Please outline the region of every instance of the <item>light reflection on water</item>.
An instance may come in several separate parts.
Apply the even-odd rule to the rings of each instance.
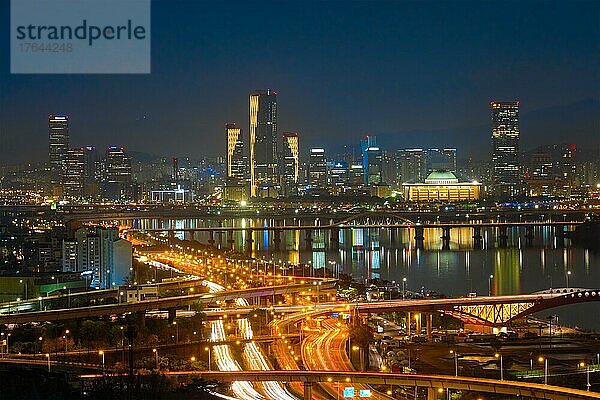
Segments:
[[[274,233],[253,232],[253,253],[255,257],[287,261],[294,264],[311,264],[316,268],[335,266],[340,271],[350,274],[357,279],[379,278],[398,281],[407,278],[407,289],[417,291],[422,288],[453,296],[475,292],[479,295],[487,295],[489,290],[495,295],[530,293],[552,287],[567,287],[567,278],[570,287],[591,288],[600,288],[600,272],[597,265],[599,255],[589,250],[572,247],[567,239],[564,246],[559,246],[550,227],[535,228],[533,243],[526,243],[524,230],[509,228],[507,247],[499,247],[494,229],[482,229],[483,240],[481,250],[473,247],[473,231],[469,228],[455,228],[451,230],[450,250],[442,250],[442,229],[429,229],[425,231],[424,249],[416,249],[414,241],[414,229],[401,229],[394,235],[387,229],[346,229],[341,231],[338,238],[339,250],[331,250],[330,245],[330,231],[312,230],[312,251],[306,250],[305,231],[282,231],[280,250],[275,252],[273,241]],[[558,314],[561,322],[600,330],[600,319],[595,317],[600,309],[600,303],[588,303],[548,310],[541,315]],[[216,221],[187,219],[183,220],[139,220],[127,222],[138,228],[157,229],[175,227],[179,229],[206,226],[218,227],[220,223]],[[275,221],[263,219],[237,219],[223,221],[221,226],[272,226]],[[235,250],[243,251],[246,244],[246,232],[234,232]],[[207,244],[210,236],[206,231],[193,234],[193,238]],[[217,245],[227,246],[227,234],[221,236],[214,234]],[[190,239],[192,234],[177,232],[176,237]],[[288,220],[285,225],[296,225],[298,221]]]

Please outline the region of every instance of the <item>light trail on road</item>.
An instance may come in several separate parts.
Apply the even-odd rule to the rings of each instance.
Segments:
[[[302,344],[302,355],[305,367],[310,370],[351,371],[355,370],[345,350],[348,336],[348,331],[345,326],[338,322],[328,318],[322,321],[320,331],[309,335]],[[340,392],[346,384],[346,382],[330,382],[320,384],[324,390],[335,398],[340,398]],[[390,399],[390,397],[380,394],[371,389],[371,398],[379,400]],[[368,385],[352,384],[356,392],[363,390],[370,389]]]

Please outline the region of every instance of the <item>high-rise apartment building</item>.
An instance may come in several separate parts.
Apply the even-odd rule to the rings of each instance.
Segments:
[[[227,183],[233,185],[239,185],[243,184],[246,176],[245,172],[244,143],[242,137],[242,133],[241,129],[237,127],[235,123],[226,123],[227,149]]]
[[[112,146],[107,149],[104,164],[104,172],[105,176],[104,183],[104,193],[107,198],[114,200],[130,199],[132,196],[132,173],[131,160],[129,156],[126,152],[125,148],[116,146]]]
[[[132,248],[131,243],[119,237],[117,228],[111,227],[94,226],[81,228],[76,231],[74,240],[63,240],[63,272],[87,272],[91,278],[88,283],[92,287],[103,289],[113,287],[125,283],[125,279],[129,275],[132,264]]]
[[[325,150],[322,148],[310,148],[309,163],[309,185],[311,189],[324,189],[327,185],[327,167],[325,154]]]
[[[267,192],[278,183],[277,136],[277,93],[269,89],[267,90],[259,90],[250,94],[249,103],[249,119],[250,189],[251,196],[257,196],[259,187],[267,189]]]
[[[294,192],[298,184],[299,178],[300,163],[299,162],[299,137],[297,132],[286,132],[283,134],[282,171],[284,186],[287,194]]]
[[[52,114],[48,116],[49,124],[49,163],[55,175],[55,179],[62,177],[68,150],[69,150],[69,117],[65,115],[56,115]]]
[[[381,149],[378,147],[374,146],[366,149],[365,153],[367,158],[366,181],[367,185],[378,185],[383,183],[383,157]]]
[[[66,156],[64,170],[63,184],[65,196],[71,198],[82,198],[85,194],[85,155],[84,148],[76,148],[74,149],[69,149]]]
[[[519,159],[519,141],[520,137],[519,120],[519,101],[514,101],[502,102],[492,101],[490,105],[491,109],[493,154],[492,155],[492,171],[493,185],[492,189],[497,197],[508,197],[517,195],[521,193],[522,189]]]

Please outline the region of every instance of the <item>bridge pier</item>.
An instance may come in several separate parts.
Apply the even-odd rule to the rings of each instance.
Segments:
[[[230,250],[234,250],[234,244],[235,242],[233,236],[233,231],[228,231],[227,234],[227,241],[228,247]]]
[[[217,231],[218,241],[218,247],[221,248],[223,247],[223,231]]]
[[[168,311],[168,324],[171,325],[175,321],[176,315],[176,309],[174,308],[169,308]]]
[[[280,249],[281,239],[281,235],[280,237],[281,232],[280,230],[276,230],[274,231],[273,232],[273,243],[275,251],[279,251]]]
[[[214,231],[210,230],[212,231],[209,231],[209,238],[208,242],[211,247],[214,247],[215,242],[214,237]]]
[[[432,387],[428,387],[427,390],[427,400],[437,400],[438,393],[436,388]]]
[[[433,318],[433,314],[429,313],[427,313],[425,314],[426,320],[426,333],[428,342],[432,342],[433,340],[432,332]]]
[[[423,249],[424,247],[424,228],[421,226],[416,226],[415,229],[415,237],[414,235],[415,243],[415,247],[418,249]]]
[[[144,327],[145,327],[145,311],[135,312],[136,322],[137,326],[141,328]]]
[[[246,252],[248,253],[252,253],[252,244],[254,240],[253,241],[252,234],[252,230],[248,230],[247,228],[246,233],[246,240],[245,238],[246,244]]]
[[[450,234],[451,228],[449,227],[444,227],[443,230],[442,237],[441,235],[442,243],[442,249],[445,250],[449,250],[450,248]]]
[[[339,250],[339,235],[340,231],[339,228],[332,228],[330,231],[330,249],[335,250]]]
[[[506,226],[502,226],[498,227],[498,242],[500,247],[507,247],[508,241],[508,227]]]
[[[473,229],[474,249],[482,249],[483,239],[481,232],[481,227],[479,226],[474,226]]]
[[[312,389],[313,383],[311,382],[306,381],[304,382],[303,383],[303,399],[306,400],[312,400]]]
[[[305,236],[306,250],[311,251],[312,249],[312,241],[313,243],[312,235],[312,231],[309,229],[308,228],[305,232]]]
[[[533,244],[534,235],[534,231],[533,226],[527,226],[526,229],[525,237],[526,241],[526,246],[531,247]]]
[[[418,313],[415,313],[415,330],[417,335],[420,335],[422,331],[422,315],[420,312],[416,312]]]
[[[556,225],[554,229],[555,229],[556,245],[558,247],[562,247],[564,246],[565,232],[565,225],[560,224],[562,225]]]

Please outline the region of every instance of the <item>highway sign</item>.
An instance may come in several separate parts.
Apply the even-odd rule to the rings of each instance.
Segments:
[[[346,398],[354,398],[355,394],[355,390],[354,387],[345,387],[343,391],[343,397]]]

